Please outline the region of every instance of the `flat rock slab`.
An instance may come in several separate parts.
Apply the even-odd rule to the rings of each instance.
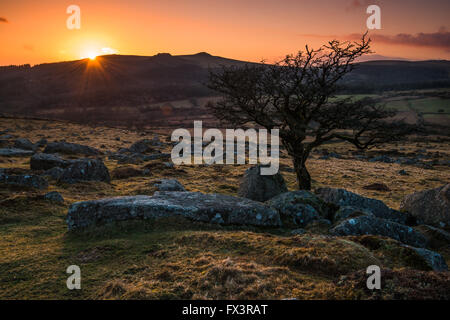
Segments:
[[[339,236],[360,235],[378,235],[388,237],[409,245],[415,247],[425,247],[427,243],[426,237],[412,228],[389,220],[377,218],[372,216],[359,216],[359,217],[347,219],[331,229],[331,234]]]
[[[0,156],[13,157],[24,157],[33,155],[34,151],[21,149],[15,148],[0,148]]]
[[[39,176],[35,175],[10,175],[3,173],[5,172],[0,172],[0,184],[5,184],[20,187],[40,189],[48,189],[48,181],[43,178]]]
[[[100,151],[92,147],[73,143],[64,142],[60,141],[61,142],[55,142],[49,143],[46,147],[44,151],[44,153],[49,154],[54,153],[73,154],[96,155],[100,155],[101,153]]]
[[[222,224],[233,225],[281,226],[280,216],[276,210],[254,201],[220,194],[204,194],[197,192],[155,192],[154,196],[136,196],[109,198],[98,200],[79,202],[72,204],[69,209],[67,217],[68,230],[72,230],[110,222],[137,219],[161,218],[165,217],[180,216],[197,221]]]
[[[61,158],[53,154],[38,153],[33,155],[30,159],[30,166],[31,170],[46,170],[51,169],[55,167],[65,168],[71,164],[71,161],[68,161]]]

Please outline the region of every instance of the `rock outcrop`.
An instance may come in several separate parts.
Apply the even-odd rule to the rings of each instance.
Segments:
[[[372,212],[370,210],[358,208],[353,206],[342,206],[335,212],[333,220],[336,223],[340,222],[349,218],[353,218],[359,216],[365,215],[370,216],[374,216]]]
[[[59,179],[59,181],[67,183],[75,183],[81,181],[97,181],[110,182],[110,176],[109,172],[107,168],[104,164],[102,160],[98,159],[83,159],[75,161],[68,167],[63,171]]]
[[[129,166],[125,167],[123,167],[115,168],[111,173],[113,179],[125,179],[133,177],[142,176],[143,174],[143,170],[139,169]]]
[[[42,175],[42,176],[46,176],[51,178],[55,180],[59,180],[59,179],[64,171],[65,170],[59,167],[54,167],[50,169],[45,171]]]
[[[64,199],[60,193],[55,191],[53,191],[44,195],[44,199],[45,199],[52,202],[61,204],[64,203]]]
[[[174,179],[161,179],[157,181],[155,185],[158,189],[160,191],[185,191],[185,189],[184,187],[178,180]]]
[[[246,199],[219,194],[204,194],[196,192],[157,192],[152,196],[136,196],[109,198],[98,200],[79,202],[72,204],[69,209],[67,217],[68,230],[73,230],[103,223],[133,219],[156,219],[166,217],[179,216],[198,221],[213,223],[239,225],[272,226],[281,226],[279,214],[274,209],[257,202]]]
[[[33,155],[30,159],[30,166],[31,170],[48,170],[53,168],[56,167],[64,168],[70,165],[72,163],[69,161],[67,161],[55,155],[51,154],[42,153],[38,153]]]
[[[303,227],[314,221],[328,216],[328,209],[325,203],[315,195],[313,193],[306,191],[294,191],[292,192],[286,192],[276,196],[266,202],[266,204],[276,209],[279,213],[284,225],[298,226]]]
[[[14,147],[18,149],[29,150],[35,151],[33,150],[35,150],[37,146],[36,146],[29,140],[25,138],[19,138],[15,140]]]
[[[418,223],[423,224],[427,224],[439,227],[443,227],[450,226],[450,184],[447,184],[438,188],[415,193],[406,196],[401,202],[400,209],[408,212],[415,217]]]
[[[426,237],[428,244],[429,247],[435,249],[446,248],[450,248],[450,233],[438,228],[432,226],[426,225],[420,225],[414,228],[421,233]]]
[[[97,155],[99,155],[102,153],[100,151],[92,147],[78,144],[60,141],[58,142],[54,142],[47,144],[46,148],[44,149],[44,153],[52,153],[73,154],[80,154],[93,156]]]
[[[422,248],[420,248],[408,247],[410,248],[416,252],[419,256],[423,258],[424,262],[428,265],[431,270],[436,271],[448,271],[448,267],[446,262],[444,258],[440,254],[430,250]]]
[[[44,189],[48,188],[48,181],[43,178],[39,176],[35,175],[27,175],[29,174],[19,175],[7,174],[3,172],[0,172],[0,184],[4,184],[9,185],[20,187],[40,189]]]
[[[22,157],[31,156],[34,152],[35,151],[21,149],[13,148],[0,148],[0,156],[11,157]]]
[[[331,234],[339,236],[360,235],[377,235],[391,238],[414,247],[425,247],[427,244],[426,238],[420,233],[416,231],[412,228],[389,220],[368,216],[362,216],[348,219],[340,223],[331,230]]]
[[[284,179],[280,173],[273,175],[261,175],[261,166],[257,165],[259,166],[254,166],[246,170],[238,191],[238,196],[246,198],[257,201],[263,202],[272,198],[280,194],[288,191]]]
[[[350,206],[372,212],[376,217],[393,221],[402,224],[406,224],[409,218],[408,214],[397,211],[388,207],[380,200],[368,198],[362,196],[343,189],[325,188],[321,188],[316,191],[316,193],[319,197],[326,202],[334,204],[338,206]]]
[[[134,143],[127,149],[125,149],[129,152],[134,153],[139,153],[143,154],[144,153],[148,153],[154,151],[154,146],[158,146],[159,144],[159,140],[142,139]]]

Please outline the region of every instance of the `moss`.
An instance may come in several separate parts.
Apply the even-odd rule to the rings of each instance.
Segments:
[[[370,235],[364,235],[360,236],[348,237],[353,241],[359,243],[367,248],[382,262],[383,266],[394,268],[408,267],[413,269],[427,271],[432,269],[430,267],[421,255],[412,249],[403,245],[398,241],[388,238]]]

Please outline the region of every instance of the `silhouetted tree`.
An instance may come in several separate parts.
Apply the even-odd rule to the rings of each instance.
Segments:
[[[248,64],[241,66],[225,66],[210,73],[209,87],[221,95],[222,99],[215,103],[211,102],[207,104],[217,118],[237,127],[251,123],[270,129],[279,128],[280,138],[288,153],[292,157],[300,189],[311,190],[311,178],[306,167],[308,157],[313,149],[335,138],[346,141],[363,150],[381,143],[397,140],[412,131],[412,127],[401,121],[390,121],[396,112],[388,109],[372,100],[356,100],[351,97],[339,98],[335,96],[339,81],[354,68],[353,62],[359,57],[370,52],[370,40],[364,35],[360,42],[343,42],[334,40],[316,50],[307,47],[296,55],[289,55],[277,64]]]

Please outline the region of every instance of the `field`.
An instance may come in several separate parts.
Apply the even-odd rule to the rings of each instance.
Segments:
[[[0,299],[120,299],[233,299],[237,298],[272,299],[292,298],[305,299],[339,299],[370,298],[371,294],[356,285],[364,273],[357,273],[369,264],[379,264],[395,273],[392,288],[382,292],[382,298],[412,297],[430,298],[437,297],[425,287],[421,290],[403,286],[397,281],[408,281],[412,275],[420,273],[438,288],[448,274],[431,273],[394,240],[371,236],[349,237],[328,237],[320,227],[311,228],[305,235],[292,236],[290,229],[268,229],[252,227],[221,227],[179,219],[168,219],[156,221],[130,221],[77,232],[68,232],[65,218],[69,206],[72,202],[115,196],[144,194],[151,195],[156,190],[152,182],[160,178],[175,178],[183,184],[188,191],[237,195],[237,189],[247,165],[177,166],[170,168],[162,166],[158,160],[136,165],[120,165],[104,156],[103,160],[111,173],[118,167],[150,168],[150,175],[111,180],[110,184],[99,182],[82,182],[70,185],[51,181],[48,191],[59,191],[65,199],[64,204],[54,204],[42,199],[43,191],[25,190],[2,186],[0,190]],[[353,156],[355,149],[344,143],[330,143],[314,154],[307,164],[313,178],[313,189],[324,186],[344,188],[362,195],[382,200],[393,208],[398,209],[402,197],[413,192],[437,187],[449,182],[450,172],[447,165],[434,165],[430,168],[390,163],[360,161]],[[123,148],[140,139],[155,137],[157,129],[137,132],[118,128],[97,126],[84,126],[66,122],[1,118],[0,130],[9,129],[8,134],[29,139],[34,142],[42,138],[72,142],[88,145],[104,151]],[[432,137],[412,137],[407,141],[384,146],[366,153],[371,156],[396,152],[406,156],[416,155],[418,149],[424,149],[437,160],[446,160],[450,158],[447,138]],[[66,287],[66,268],[74,263],[82,269],[82,290],[69,291]],[[8,158],[4,157],[0,159],[0,167],[29,172],[29,157]],[[296,180],[290,159],[284,154],[281,159],[281,172],[290,191],[296,188]],[[366,190],[365,186],[375,182],[389,184],[390,192]],[[319,159],[325,148],[330,152],[338,153],[342,157],[325,160]],[[450,264],[450,250],[441,250],[441,253]],[[171,152],[168,143],[160,151]],[[160,141],[167,141],[169,137],[159,134]],[[420,108],[421,102],[417,101],[412,108]],[[400,175],[399,170],[405,170],[410,175]],[[380,244],[374,247],[366,244],[370,242]],[[436,103],[432,110],[442,107]]]
[[[377,99],[388,108],[399,111],[402,117],[406,118],[407,121],[415,121],[421,116],[427,124],[431,125],[435,124],[449,126],[450,124],[450,100],[448,96],[448,90],[443,89],[441,90],[429,90],[407,91],[389,91],[382,94],[370,94],[348,95],[339,95],[338,98],[344,98],[351,97],[356,100],[367,98]]]

